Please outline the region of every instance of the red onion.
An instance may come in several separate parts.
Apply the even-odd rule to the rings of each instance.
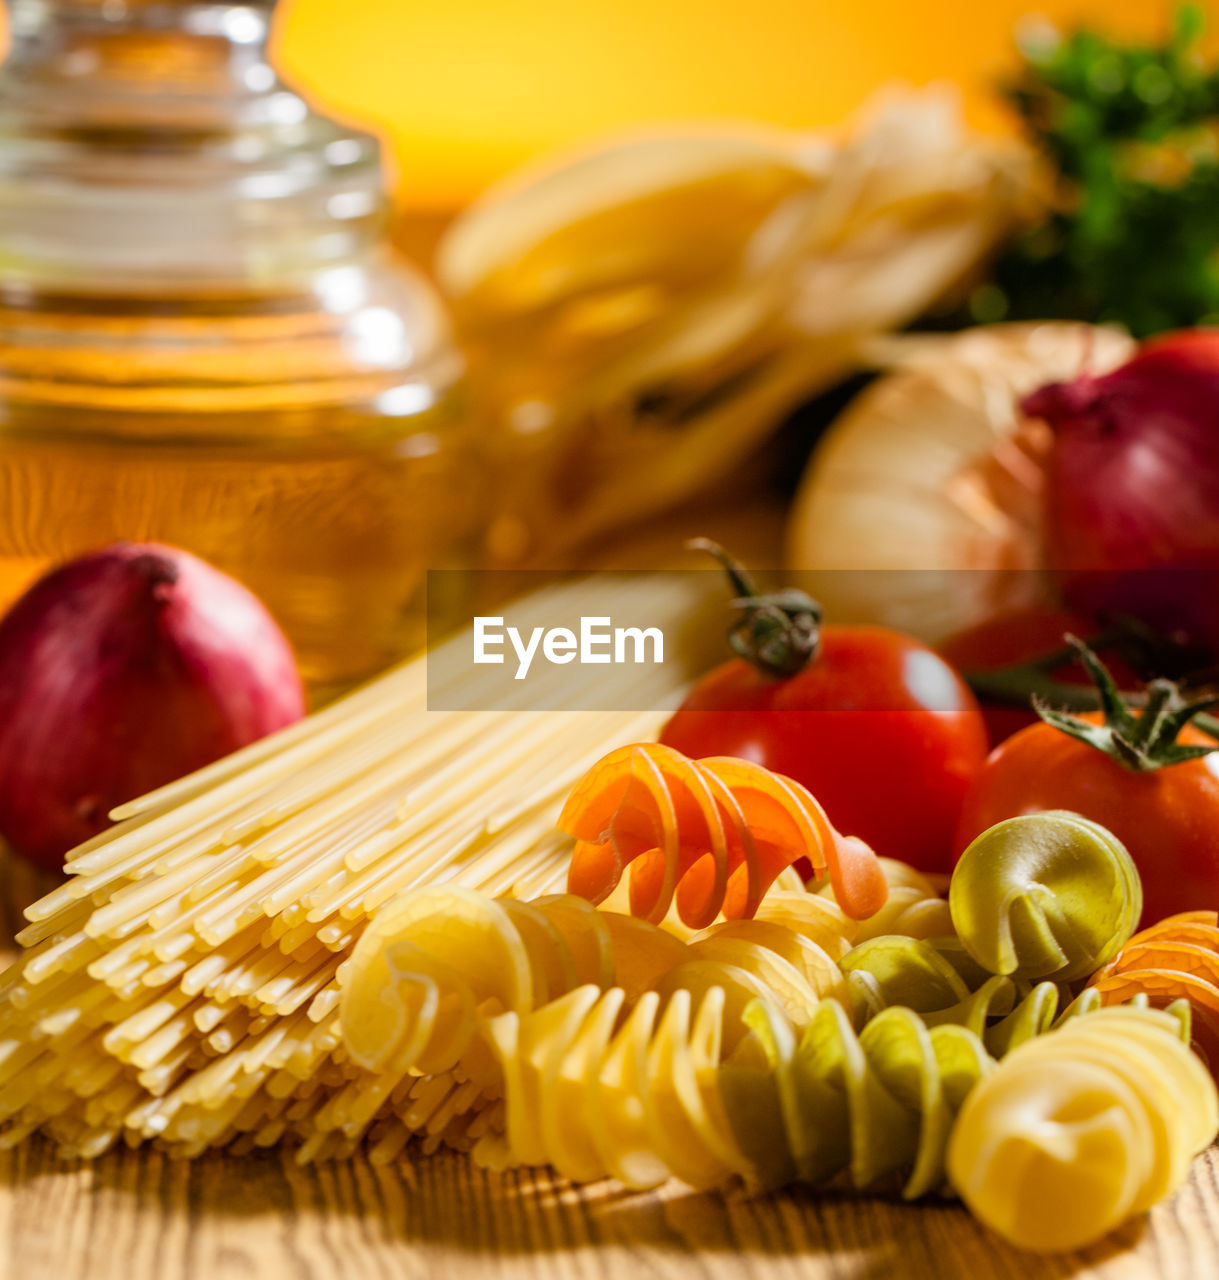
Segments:
[[[37,582],[0,622],[0,834],[16,851],[45,867],[60,868],[65,851],[107,827],[110,809],[188,773],[301,718],[305,711],[303,687],[291,648],[269,613],[248,589],[192,555],[164,545],[120,543],[64,565]]]
[[[1047,470],[1046,540],[1048,567],[1064,572],[1064,594],[1072,606],[1094,612],[1120,612],[1136,616],[1164,631],[1182,633],[1219,652],[1219,329],[1198,329],[1171,334],[1146,344],[1129,362],[1103,377],[1087,376],[1041,388],[1022,401],[1026,414],[1048,421],[1055,435]]]

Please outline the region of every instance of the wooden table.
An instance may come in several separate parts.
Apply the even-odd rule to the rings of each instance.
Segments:
[[[1199,1280],[1215,1274],[1219,1250],[1219,1158],[1212,1152],[1197,1161],[1190,1184],[1147,1218],[1083,1253],[1041,1260],[1003,1246],[956,1205],[900,1205],[881,1200],[796,1192],[759,1198],[693,1193],[675,1185],[650,1194],[629,1194],[608,1184],[576,1189],[538,1174],[490,1176],[455,1154],[420,1159],[412,1166],[379,1168],[359,1159],[305,1170],[274,1154],[176,1163],[152,1152],[118,1152],[91,1164],[60,1164],[45,1144],[31,1143],[0,1158],[0,1277],[27,1280],[406,1280],[521,1277],[537,1280],[646,1280],[783,1280],[957,1280],[1026,1277],[1092,1280]]]

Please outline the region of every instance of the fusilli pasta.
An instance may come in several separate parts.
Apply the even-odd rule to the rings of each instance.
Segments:
[[[1124,1002],[1136,994],[1144,994],[1157,1008],[1181,997],[1188,1001],[1193,1011],[1192,1031],[1194,1047],[1209,1064],[1212,1074],[1219,1074],[1219,915],[1214,911],[1199,911],[1172,916],[1134,935],[1110,963],[1094,975],[1089,986],[1106,1005]]]
[[[720,913],[729,918],[751,917],[778,874],[800,857],[809,857],[815,868],[826,871],[840,906],[853,919],[871,915],[883,905],[888,889],[874,853],[861,841],[838,834],[814,798],[800,785],[743,759],[719,757],[696,761],[660,744],[641,743],[614,751],[597,763],[574,788],[560,815],[559,828],[577,839],[568,877],[568,890],[599,904],[611,894],[630,865],[630,913],[660,923],[674,901],[680,919],[693,928],[706,928]]]
[[[648,992],[629,1011],[624,993],[585,987],[532,1014],[503,1014],[488,1025],[505,1080],[506,1128],[475,1146],[475,1159],[492,1166],[545,1163],[577,1181],[612,1175],[633,1188],[653,1186],[673,1175],[699,1188],[719,1185],[738,1175],[753,1187],[772,1187],[799,1180],[820,1184],[848,1171],[856,1186],[869,1186],[900,1171],[910,1198],[941,1187],[945,1144],[961,1101],[992,1064],[979,1038],[959,1025],[928,1028],[911,1010],[889,1009],[857,1035],[841,1003],[824,999],[801,1034],[770,1000],[754,1000],[745,1011],[746,1034],[728,1054],[724,1040],[726,1006],[722,990],[713,987],[696,1000],[684,989],[665,1000]]]
[[[537,1009],[582,985],[624,988],[628,1009],[649,989],[666,999],[682,989],[699,999],[718,986],[726,993],[729,1026],[736,1027],[745,1006],[759,996],[778,1000],[797,1026],[806,1026],[821,997],[845,993],[845,981],[837,961],[846,952],[853,925],[836,906],[808,893],[775,890],[764,899],[755,918],[721,922],[683,939],[646,921],[598,908],[571,894],[529,900],[496,899],[456,886],[434,886],[403,893],[375,917],[338,973],[340,1026],[350,1058],[365,1070],[433,1075],[458,1069],[469,1077],[468,1052],[479,1062],[486,1058],[476,1034],[480,1015]]]
[[[1219,1122],[1219,1105],[1213,1080],[1181,1039],[1181,1024],[1169,1014],[1149,1009],[1107,1009],[1092,1013],[1015,1050],[973,1090],[963,1107],[948,1148],[948,1170],[954,1186],[977,1216],[1016,1245],[1045,1252],[1085,1246],[1168,1194],[1184,1180],[1191,1159],[1214,1139]]]
[[[881,856],[878,860],[888,887],[888,899],[875,914],[858,923],[854,939],[860,943],[877,936],[898,935],[924,939],[951,934],[953,930],[949,905],[934,880],[901,861]],[[816,889],[820,896],[832,895],[832,886],[826,884]]]
[[[1137,872],[1125,848],[1104,828],[1074,813],[1051,811],[1008,819],[983,832],[963,853],[953,873],[948,897],[955,931],[973,958],[988,972],[1022,978],[1067,981],[1085,977],[1112,958],[1136,928],[1142,908],[1142,891]]]

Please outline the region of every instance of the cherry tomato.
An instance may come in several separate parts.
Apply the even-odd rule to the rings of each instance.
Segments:
[[[950,870],[952,837],[966,790],[986,758],[986,730],[974,698],[951,665],[915,639],[880,627],[822,626],[819,653],[807,667],[784,679],[764,674],[744,659],[731,660],[701,679],[662,731],[661,741],[695,758],[734,754],[800,781],[814,794],[840,832],[863,838],[879,854],[903,860],[925,871]]]
[[[958,857],[976,836],[1004,818],[1062,808],[1077,812],[1109,829],[1126,846],[1140,872],[1144,891],[1143,927],[1176,913],[1219,906],[1219,760],[1215,754],[1145,772],[1132,772],[1108,754],[1040,722],[1015,734],[993,751],[966,798],[954,843]],[[1192,726],[1185,727],[1178,740],[1185,745],[1205,745],[1214,741]],[[1087,713],[1078,719],[1101,724],[1100,713]]]
[[[1096,631],[1097,624],[1084,617],[1047,606],[1016,611],[996,616],[952,636],[938,646],[939,652],[958,670],[966,673],[995,671],[1027,662],[1062,648],[1065,633],[1086,637]],[[1022,729],[1041,722],[1030,706],[1011,705],[981,697],[980,702],[991,744],[997,745]],[[1082,665],[1070,659],[1046,674],[1057,682],[1087,686],[1090,681]],[[1127,665],[1109,651],[1102,649],[1101,653],[1121,688],[1138,687],[1138,679]]]

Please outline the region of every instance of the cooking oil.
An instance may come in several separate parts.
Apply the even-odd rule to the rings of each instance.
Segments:
[[[131,0],[119,5],[80,0],[12,0],[13,51],[0,74],[0,606],[55,562],[118,539],[157,540],[187,548],[243,581],[264,600],[288,632],[314,691],[327,691],[378,670],[422,642],[425,571],[463,563],[478,537],[481,506],[479,443],[462,392],[462,365],[440,304],[422,280],[387,244],[384,186],[376,141],[320,115],[278,78],[265,56],[271,3],[212,4],[183,0]]]

